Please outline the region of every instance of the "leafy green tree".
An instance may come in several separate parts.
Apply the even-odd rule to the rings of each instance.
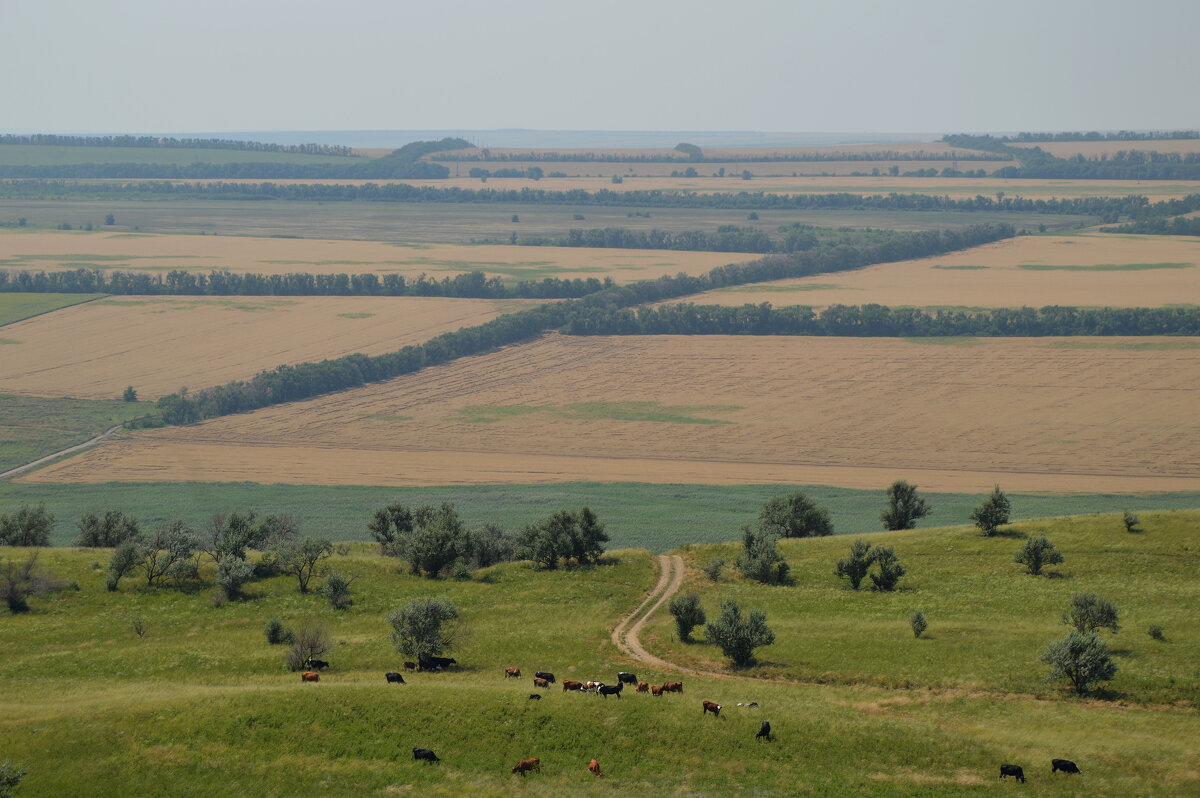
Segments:
[[[910,624],[915,637],[920,638],[928,626],[925,615],[922,610],[918,609],[913,614],[910,620]]]
[[[117,591],[120,580],[136,568],[141,566],[144,561],[143,543],[139,536],[127,540],[118,545],[110,558],[109,569],[106,586],[109,591]]]
[[[1064,563],[1064,556],[1043,534],[1028,539],[1023,546],[1014,556],[1014,561],[1025,565],[1031,575],[1040,575],[1045,565]]]
[[[419,663],[431,656],[441,655],[444,651],[452,647],[459,629],[458,623],[459,615],[455,607],[448,599],[440,597],[414,599],[404,606],[392,611],[388,616],[388,621],[392,628],[391,639],[398,652],[415,658]]]
[[[242,559],[246,558],[247,549],[257,549],[262,547],[267,536],[272,533],[272,527],[266,522],[256,522],[256,514],[252,511],[246,513],[236,512],[214,515],[211,521],[204,548],[205,552],[219,565],[224,558],[230,556]]]
[[[852,544],[849,557],[840,559],[836,562],[835,576],[849,578],[852,589],[858,590],[862,580],[866,577],[872,562],[871,544],[857,538]]]
[[[0,515],[0,545],[29,547],[49,545],[49,537],[56,521],[55,516],[46,510],[44,502],[35,506],[23,505],[12,515]]]
[[[284,627],[283,623],[279,619],[275,618],[269,621],[264,630],[265,635],[269,644],[274,645],[278,645],[286,642],[289,643],[295,639],[295,635],[293,631]]]
[[[833,527],[828,511],[811,500],[801,491],[796,491],[789,494],[776,496],[768,500],[761,509],[758,518],[758,523],[779,537],[786,538],[795,538],[833,535]]]
[[[518,536],[517,556],[531,560],[547,568],[556,568],[560,561],[567,562],[573,558],[580,565],[598,561],[604,550],[603,544],[610,541],[604,527],[590,508],[584,506],[579,513],[566,510],[560,510],[526,527]]]
[[[985,536],[994,536],[999,526],[1009,523],[1011,506],[1008,498],[997,484],[988,498],[972,512],[971,518],[980,529]]]
[[[1115,633],[1120,629],[1118,611],[1114,604],[1094,593],[1074,594],[1067,611],[1063,613],[1062,621],[1082,633],[1088,633],[1105,627]]]
[[[506,562],[514,559],[517,543],[516,537],[495,522],[487,522],[481,528],[471,531],[472,564],[474,568],[486,568],[501,562]]]
[[[297,577],[301,594],[307,592],[309,584],[321,561],[331,556],[333,549],[332,542],[325,538],[308,537],[300,540],[287,541],[280,544],[273,550],[282,571]]]
[[[690,642],[690,636],[693,629],[706,623],[706,616],[697,593],[690,592],[684,595],[676,595],[669,604],[669,610],[675,621],[680,640],[686,642]]]
[[[438,508],[426,505],[418,508],[414,515],[414,528],[405,542],[404,553],[413,574],[423,573],[431,578],[439,575],[459,560],[468,560],[471,555],[471,536],[452,505],[444,503]]]
[[[368,529],[374,539],[379,542],[383,555],[398,557],[403,555],[405,538],[412,532],[414,525],[413,510],[404,504],[396,503],[376,511],[368,525]]]
[[[115,216],[111,213],[106,214],[104,223],[108,226],[111,226],[115,224]]]
[[[1039,658],[1050,666],[1049,680],[1068,679],[1078,694],[1087,693],[1095,682],[1112,680],[1118,669],[1110,654],[1107,645],[1093,632],[1082,632],[1073,629],[1066,638],[1052,643]]]
[[[244,585],[254,578],[254,567],[244,559],[235,555],[229,555],[220,561],[217,571],[217,584],[224,592],[226,597],[230,599],[242,598]]]
[[[126,402],[137,402],[137,393],[133,386],[129,385],[124,389],[123,396],[123,400]]]
[[[142,548],[143,557],[141,565],[145,573],[148,585],[155,585],[165,576],[171,575],[172,571],[178,564],[191,559],[199,549],[200,543],[193,531],[181,519],[167,524],[160,524]],[[181,573],[176,569],[175,574]]]
[[[899,580],[906,572],[905,567],[901,564],[896,555],[893,547],[876,546],[870,555],[874,564],[878,566],[880,572],[869,574],[877,590],[886,591],[893,591]]]
[[[709,622],[706,627],[706,640],[720,647],[725,656],[729,657],[735,666],[742,667],[749,665],[754,661],[753,653],[755,648],[772,644],[776,638],[774,634],[767,626],[764,612],[753,608],[747,617],[743,617],[742,612],[737,602],[731,599],[721,604],[722,615],[714,622]]]
[[[330,572],[321,590],[334,609],[345,610],[354,604],[351,595],[351,588],[354,578],[345,576],[337,572]]]
[[[0,569],[0,597],[5,603],[10,613],[15,614],[29,611],[28,600],[31,596],[41,596],[63,587],[61,580],[38,571],[37,564],[39,552],[33,552],[24,562],[19,564],[14,560],[6,561]]]
[[[119,510],[111,509],[105,511],[103,517],[92,511],[83,515],[77,523],[80,533],[75,543],[77,547],[96,548],[115,548],[127,540],[138,537],[140,533],[138,521]]]
[[[914,528],[917,520],[930,514],[932,509],[917,492],[916,486],[903,480],[896,480],[887,490],[887,506],[879,517],[885,530],[898,530]]]
[[[708,561],[701,569],[711,581],[716,582],[720,580],[721,572],[726,564],[726,560],[722,557],[717,557]]]
[[[1125,510],[1123,514],[1123,523],[1125,528],[1128,533],[1136,533],[1141,531],[1140,526],[1140,520],[1137,515],[1127,510]]]
[[[789,566],[777,548],[777,537],[773,532],[758,526],[746,525],[743,529],[743,538],[744,552],[737,558],[736,565],[745,577],[767,584],[782,584],[788,582]]]

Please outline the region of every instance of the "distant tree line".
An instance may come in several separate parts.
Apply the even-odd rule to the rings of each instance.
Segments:
[[[1042,133],[1022,132],[1012,136],[999,137],[999,140],[1006,142],[1077,142],[1102,141],[1184,140],[1200,139],[1200,131],[1190,130],[1177,130],[1175,131],[1150,131],[1146,132],[1122,131],[1101,133],[1096,131],[1084,132],[1070,132]]]
[[[468,272],[437,280],[421,275],[414,280],[397,274],[323,274],[301,273],[276,274],[236,273],[225,270],[214,270],[207,273],[173,270],[165,274],[77,269],[60,271],[0,271],[0,292],[65,293],[101,293],[125,295],[358,296],[408,296],[474,298],[540,298],[545,299],[578,298],[613,286],[612,278],[547,278],[508,285],[499,277],[488,278],[482,272]]]
[[[1200,336],[1200,307],[1150,308],[1084,308],[1060,306],[985,309],[976,311],[941,310],[931,311],[914,308],[895,308],[874,304],[857,306],[833,305],[820,312],[806,306],[775,307],[765,304],[736,306],[680,304],[656,307],[589,309],[577,311],[561,331],[574,335],[775,335],[896,337],[978,336],[985,337],[1107,336]]]
[[[1200,236],[1200,218],[1189,218],[1180,216],[1175,218],[1154,217],[1115,227],[1103,228],[1103,232],[1118,233],[1162,235]]]
[[[952,146],[976,149],[1003,155],[1010,155],[1019,162],[1020,166],[1006,166],[992,173],[992,177],[1005,178],[1057,179],[1148,179],[1152,180],[1173,179],[1200,179],[1200,154],[1194,153],[1183,154],[1133,151],[1121,151],[1110,157],[1106,155],[1088,159],[1080,153],[1068,159],[1057,157],[1037,147],[1028,148],[1009,146],[1008,140],[985,135],[952,134],[944,137],[943,141]]]
[[[473,166],[468,173],[468,177],[486,179],[490,177],[499,178],[523,178],[535,180],[539,180],[545,175],[541,167],[534,166],[524,169],[506,168],[491,170]]]
[[[438,162],[493,162],[618,163],[676,163],[680,162],[729,163],[771,163],[860,161],[864,162],[887,161],[978,161],[1008,160],[1011,155],[998,158],[978,153],[966,152],[955,153],[951,152],[905,151],[836,152],[832,151],[789,153],[762,153],[739,155],[739,157],[694,155],[687,151],[681,151],[682,155],[666,154],[603,153],[587,152],[547,152],[529,151],[492,153],[489,149],[479,152],[448,152],[437,155]]]
[[[45,134],[15,135],[0,135],[0,145],[84,146],[94,147],[149,148],[174,149],[215,149],[356,157],[350,147],[336,145],[309,144],[289,145],[239,140],[183,138],[123,135],[113,136],[80,136]]]

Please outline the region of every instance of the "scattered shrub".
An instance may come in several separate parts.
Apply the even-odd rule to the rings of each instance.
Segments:
[[[278,645],[288,641],[289,636],[295,637],[287,630],[279,619],[273,618],[267,622],[264,631],[265,637],[270,645]]]
[[[21,505],[17,512],[10,515],[0,515],[0,545],[27,547],[48,546],[50,534],[55,524],[55,516],[46,510],[44,503],[35,506]]]
[[[979,506],[975,508],[970,517],[980,529],[985,536],[995,536],[999,526],[1009,523],[1011,506],[1009,500],[997,484],[988,498]]]
[[[722,570],[726,564],[726,560],[721,557],[717,557],[708,561],[701,569],[710,580],[714,582],[719,581]]]
[[[16,788],[27,773],[27,768],[23,766],[14,766],[10,760],[5,760],[0,766],[0,798],[8,798],[13,795]]]
[[[218,565],[217,576],[217,583],[229,599],[237,599],[242,597],[244,585],[254,578],[254,567],[244,559],[236,556],[225,556]]]
[[[457,610],[448,599],[440,597],[414,599],[404,606],[392,611],[387,618],[392,628],[391,639],[398,652],[414,658],[419,662],[440,654],[452,646],[459,631]]]
[[[294,636],[285,658],[287,666],[292,672],[301,670],[306,667],[305,663],[312,658],[319,658],[332,648],[332,642],[327,627],[322,624],[312,623],[304,623]]]
[[[94,512],[89,512],[82,516],[77,523],[80,533],[74,544],[79,547],[104,548],[115,548],[123,543],[140,535],[139,525],[136,519],[127,515],[119,510],[111,509],[105,511],[103,517]]]
[[[109,591],[116,591],[120,580],[135,568],[140,566],[144,559],[144,554],[140,540],[136,538],[124,542],[117,547],[110,559],[109,566],[109,574],[105,584]]]
[[[319,569],[320,562],[332,554],[332,542],[325,538],[306,538],[302,540],[291,540],[280,543],[270,552],[277,561],[282,572],[293,574],[297,577],[300,592],[305,593],[312,578]]]
[[[353,605],[353,600],[350,595],[350,587],[355,578],[348,578],[337,572],[330,572],[322,588],[322,592],[329,601],[333,609],[344,610]]]
[[[143,616],[138,615],[133,617],[130,622],[130,628],[139,638],[143,638],[148,630],[147,622]]]
[[[767,584],[782,584],[787,582],[790,567],[778,550],[775,534],[757,525],[743,527],[743,535],[744,553],[738,557],[736,564],[739,571],[748,578]]]
[[[720,647],[725,656],[729,657],[735,666],[744,667],[754,662],[753,652],[755,648],[772,644],[775,639],[774,633],[767,627],[764,613],[760,610],[752,609],[747,617],[743,617],[740,607],[735,600],[727,600],[721,605],[722,613],[720,618],[706,625],[706,640]]]
[[[1065,639],[1051,643],[1039,658],[1050,666],[1049,681],[1067,678],[1079,694],[1087,693],[1095,682],[1111,680],[1118,670],[1110,655],[1107,645],[1093,632],[1082,632],[1073,629]]]
[[[669,610],[675,621],[680,641],[690,642],[690,636],[693,629],[706,623],[706,616],[697,593],[691,592],[684,595],[676,595],[669,604]]]
[[[898,480],[887,488],[887,505],[880,515],[883,528],[890,531],[914,528],[917,520],[930,514],[932,509],[917,492],[916,486],[903,480]]]
[[[927,620],[922,610],[918,609],[913,614],[910,620],[910,624],[915,637],[919,639],[927,628]]]
[[[1141,532],[1140,526],[1140,520],[1138,516],[1125,509],[1123,516],[1123,523],[1127,532],[1130,533],[1136,533]]]
[[[1119,614],[1114,604],[1094,593],[1073,594],[1069,610],[1062,615],[1063,622],[1074,627],[1079,633],[1090,633],[1101,628],[1106,628],[1116,633],[1119,629]]]
[[[906,569],[899,561],[892,547],[876,546],[871,554],[871,560],[879,566],[879,573],[870,573],[871,578],[877,590],[886,591],[894,590],[899,579],[906,573]]]
[[[1161,641],[1165,639],[1164,628],[1158,624],[1151,624],[1148,629],[1148,634],[1152,639]]]
[[[1065,561],[1063,555],[1043,534],[1027,539],[1024,545],[1014,556],[1014,561],[1025,565],[1030,575],[1040,575],[1044,566],[1052,564],[1060,564]]]
[[[849,578],[852,589],[858,590],[862,581],[867,575],[872,560],[871,545],[864,540],[858,539],[852,542],[850,557],[839,559],[836,564],[835,571],[835,576]]]
[[[793,538],[833,535],[833,527],[828,511],[810,499],[802,491],[795,491],[789,494],[772,497],[761,508],[757,521],[758,525],[780,538]]]

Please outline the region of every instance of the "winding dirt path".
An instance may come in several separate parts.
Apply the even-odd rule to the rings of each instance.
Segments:
[[[686,671],[690,670],[668,662],[649,653],[642,645],[639,638],[640,632],[651,616],[679,590],[685,573],[685,567],[682,557],[678,555],[658,555],[660,574],[658,582],[639,606],[626,616],[614,627],[611,638],[616,647],[631,658],[659,668]]]
[[[0,480],[15,476],[61,456],[86,448],[99,443],[110,437],[123,427],[121,425],[116,425],[87,441],[50,454],[28,463],[0,473]]]

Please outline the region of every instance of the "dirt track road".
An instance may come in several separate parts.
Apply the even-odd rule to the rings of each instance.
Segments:
[[[691,672],[690,670],[668,662],[651,654],[640,644],[639,633],[649,618],[679,590],[685,573],[685,567],[682,557],[675,555],[658,555],[660,574],[658,582],[641,604],[619,622],[612,631],[611,638],[615,646],[628,656],[645,663],[659,668]]]
[[[63,455],[71,453],[99,443],[111,436],[121,429],[123,425],[117,425],[89,440],[45,456],[31,462],[0,473],[0,480],[20,474],[46,462],[50,461]]]

